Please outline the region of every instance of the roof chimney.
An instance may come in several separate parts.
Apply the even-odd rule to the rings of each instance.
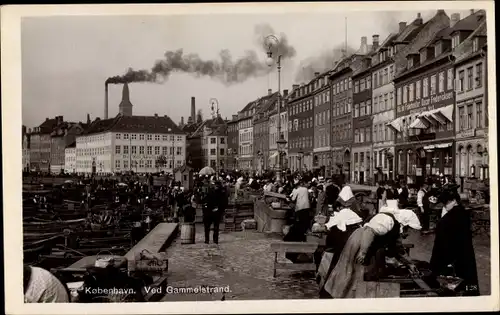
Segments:
[[[363,54],[367,53],[368,48],[367,43],[367,38],[368,37],[365,36],[361,37],[361,41],[360,52]]]
[[[154,117],[156,117],[157,119],[158,115],[157,112],[156,114],[155,112]]]
[[[91,123],[90,116],[91,115],[87,113],[87,122],[85,123],[90,124]]]
[[[237,120],[238,116],[237,114],[233,114],[232,116],[232,120]]]
[[[268,89],[268,95],[272,95],[272,89]]]
[[[417,13],[417,17],[415,21],[414,20],[414,25],[421,25],[423,24],[423,20],[421,16],[421,13]]]
[[[314,75],[314,77],[318,77],[320,74],[320,72],[315,72]]]
[[[185,125],[184,124],[184,118],[182,115],[181,120],[181,126]]]
[[[294,89],[292,90],[297,90],[299,88],[299,84],[293,84],[292,88]]]
[[[407,24],[406,22],[399,22],[399,33],[402,33],[405,28],[406,28]]]
[[[459,20],[460,22],[460,13],[453,13],[452,15],[451,13],[450,22],[450,28],[454,27]]]
[[[475,12],[475,10],[474,9],[470,9],[470,13],[472,16]]]
[[[378,49],[379,45],[379,35],[376,35],[376,34],[372,36],[372,49],[374,50]]]
[[[283,97],[287,97],[288,95],[288,91],[289,93],[288,89],[284,89],[283,92]]]
[[[196,121],[196,114],[195,101],[195,97],[191,97],[191,120],[194,124]]]

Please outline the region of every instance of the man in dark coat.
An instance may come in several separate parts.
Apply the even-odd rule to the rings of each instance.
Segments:
[[[328,178],[326,188],[325,186],[326,201],[328,205],[332,205],[335,210],[335,205],[339,195],[340,191],[340,189],[338,185],[334,184],[333,180]]]
[[[227,198],[227,194],[224,188],[221,183],[217,181],[215,184],[210,186],[207,194],[203,203],[203,217],[205,237],[205,243],[208,244],[210,237],[210,229],[212,224],[214,225],[213,240],[215,244],[218,244],[219,238],[219,226],[221,219],[223,215],[228,202]]]
[[[464,280],[455,291],[461,292],[465,295],[471,296],[475,296],[479,295],[479,290],[475,254],[472,239],[470,212],[466,211],[461,202],[460,197],[457,191],[458,185],[450,185],[441,192],[440,201],[446,206],[443,210],[442,217],[438,222],[436,227],[434,245],[430,262],[432,272],[434,276],[455,276]]]

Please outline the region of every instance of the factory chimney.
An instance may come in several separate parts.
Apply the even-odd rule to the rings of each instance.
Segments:
[[[195,97],[191,97],[191,120],[194,124],[196,121],[196,112],[195,101]]]
[[[108,85],[109,84],[105,83],[105,96],[104,113],[104,119],[108,119]]]
[[[120,104],[119,105],[119,111],[121,115],[126,116],[132,116],[132,108],[133,106],[130,100],[129,90],[128,83],[125,83],[123,87],[122,96],[122,100]]]
[[[379,45],[379,35],[376,35],[376,34],[372,36],[372,50],[374,51],[378,49]]]
[[[184,117],[182,116],[181,118],[180,127],[183,127],[184,125]]]

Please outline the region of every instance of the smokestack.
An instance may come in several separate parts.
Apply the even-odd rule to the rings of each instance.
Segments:
[[[104,113],[104,119],[108,119],[108,84],[105,84],[105,96]]]
[[[376,35],[376,34],[372,36],[372,49],[374,50],[378,49],[379,45],[379,35]]]
[[[450,28],[454,27],[456,24],[460,19],[460,13],[453,13],[452,15],[451,13],[450,24]]]
[[[195,101],[195,97],[191,97],[191,120],[194,124],[196,121],[196,112]]]
[[[184,126],[184,118],[182,115],[181,120],[181,126]]]
[[[399,22],[399,33],[402,33],[405,28],[406,28],[407,24],[406,22]]]
[[[368,49],[367,42],[367,38],[368,37],[364,36],[362,38],[361,36],[361,41],[360,52],[363,54],[367,53],[367,47]]]
[[[90,118],[90,114],[87,114],[87,122],[85,122],[89,125],[91,122]]]
[[[269,96],[272,95],[272,89],[268,89],[268,94]]]

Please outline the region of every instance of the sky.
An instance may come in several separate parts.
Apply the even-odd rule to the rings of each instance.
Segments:
[[[62,115],[66,121],[85,121],[88,113],[92,120],[98,117],[103,118],[105,81],[110,77],[124,75],[129,68],[150,70],[157,60],[165,59],[165,52],[182,49],[185,54],[197,54],[200,60],[220,60],[220,50],[229,50],[233,60],[249,55],[247,51],[254,51],[250,55],[261,65],[267,57],[262,45],[263,34],[272,33],[295,52],[283,59],[281,75],[281,89],[292,89],[292,84],[305,82],[303,77],[313,70],[308,65],[324,68],[344,45],[347,32],[347,47],[358,50],[363,36],[368,37],[368,44],[372,44],[372,35],[378,34],[382,43],[390,33],[397,33],[399,21],[411,23],[420,11],[425,22],[437,12],[432,10],[382,12],[382,11],[318,13],[196,15],[154,16],[72,16],[24,17],[21,26],[22,71],[22,114],[23,124],[31,128],[42,123],[45,118]],[[201,109],[205,118],[210,115],[210,99],[217,98],[221,115],[230,118],[250,102],[266,94],[269,88],[275,91],[279,88],[276,67],[254,72],[257,76],[238,76],[237,82],[227,83],[218,76],[198,75],[181,71],[171,71],[167,77],[161,76],[151,82],[129,83],[130,94],[134,115],[168,115],[177,123],[183,115],[186,121],[190,113],[191,96],[196,97],[196,110]],[[122,84],[109,84],[109,117],[114,117],[118,112],[118,105],[121,99]],[[454,12],[460,12],[463,18],[467,12],[445,10],[449,17]],[[252,67],[245,62],[241,69],[252,71]]]

